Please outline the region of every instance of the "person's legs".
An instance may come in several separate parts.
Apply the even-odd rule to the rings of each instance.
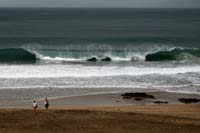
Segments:
[[[49,105],[47,104],[45,104],[45,109],[47,110]]]

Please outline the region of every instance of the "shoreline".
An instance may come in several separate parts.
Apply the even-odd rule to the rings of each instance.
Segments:
[[[16,101],[15,106],[5,107],[0,106],[0,132],[9,132],[24,133],[28,132],[32,133],[43,132],[47,132],[51,133],[58,132],[67,132],[71,133],[75,132],[88,133],[88,132],[107,133],[113,132],[118,133],[131,133],[135,132],[140,133],[154,132],[171,133],[182,133],[186,132],[199,133],[200,129],[200,103],[192,104],[185,104],[178,101],[179,98],[200,98],[200,95],[196,94],[189,94],[165,92],[158,91],[156,92],[144,92],[149,96],[153,96],[156,98],[144,98],[138,99],[132,98],[124,99],[121,95],[125,93],[113,93],[97,94],[56,98],[49,98],[50,106],[48,110],[44,110],[44,100],[37,100],[39,107],[35,112],[31,107],[32,101],[20,102]],[[168,104],[165,103],[155,104],[154,101],[168,101]]]
[[[164,104],[166,103],[155,103],[156,101],[167,102],[166,104],[173,105],[174,104],[185,104],[181,102],[177,99],[184,98],[193,98],[200,99],[200,95],[198,94],[194,94],[178,93],[162,91],[154,91],[150,92],[142,91],[136,91],[139,93],[145,93],[149,95],[151,95],[155,97],[155,99],[145,98],[140,99],[138,100],[133,98],[125,99],[120,95],[125,94],[123,93],[101,93],[81,95],[72,96],[52,97],[48,97],[50,104],[50,108],[58,107],[71,106],[116,106],[145,105],[151,105]],[[10,99],[9,100],[9,96],[7,96],[8,98],[3,100],[1,99],[0,105],[0,109],[13,108],[31,108],[32,102],[32,98],[26,100]],[[43,108],[44,104],[44,99],[40,98],[36,99],[34,99],[38,102],[39,108]],[[7,90],[8,95],[10,90]],[[22,94],[26,96],[26,93]],[[126,92],[130,92],[132,91],[128,91]],[[11,93],[14,94],[14,93],[15,92]],[[4,93],[0,94],[3,95],[3,94]]]

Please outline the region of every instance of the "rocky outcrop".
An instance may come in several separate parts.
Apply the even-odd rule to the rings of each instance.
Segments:
[[[156,101],[153,103],[158,104],[168,104],[168,101]]]
[[[100,60],[102,61],[104,61],[109,62],[113,60],[109,57],[105,57]]]
[[[200,99],[194,98],[182,98],[178,99],[179,101],[184,103],[187,104],[200,102]]]
[[[151,95],[147,95],[146,93],[125,93],[121,95],[123,98],[124,99],[129,99],[134,98],[140,100],[138,99],[148,98],[153,99],[157,99],[155,97]]]
[[[88,58],[87,61],[94,62],[98,61],[99,60],[95,57],[90,57],[92,58]]]

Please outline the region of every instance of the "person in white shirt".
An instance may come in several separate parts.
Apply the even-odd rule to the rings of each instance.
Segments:
[[[37,103],[34,99],[32,106],[34,111],[36,111],[36,110],[38,107]]]

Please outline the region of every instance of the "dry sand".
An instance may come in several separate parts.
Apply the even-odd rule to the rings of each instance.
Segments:
[[[197,104],[193,105],[186,105],[180,104],[178,105],[152,105],[130,106],[68,106],[46,110],[38,110],[35,112],[31,110],[27,109],[0,109],[0,132],[18,132],[22,133],[33,132],[71,132],[75,133],[77,132],[84,133],[88,132],[95,133],[103,133],[105,132],[110,133],[114,132],[115,133],[149,133],[147,132],[158,133],[160,132],[165,133],[200,133],[200,105]]]
[[[200,98],[200,95],[163,92],[149,92],[147,93],[154,96],[158,99],[144,99],[140,101],[133,100],[135,99],[122,99],[121,94],[100,94],[79,96],[56,98],[50,98],[50,110],[43,110],[43,100],[38,100],[39,108],[35,113],[31,108],[31,101],[26,102],[12,101],[8,104],[2,102],[0,112],[0,133],[9,132],[13,133],[14,132],[20,133],[35,132],[35,133],[42,132],[59,132],[78,133],[76,132],[84,133],[88,132],[93,133],[130,133],[161,133],[200,133],[200,104],[185,104],[178,102],[177,98]],[[167,105],[155,105],[153,102],[157,100],[164,100],[170,103]]]

